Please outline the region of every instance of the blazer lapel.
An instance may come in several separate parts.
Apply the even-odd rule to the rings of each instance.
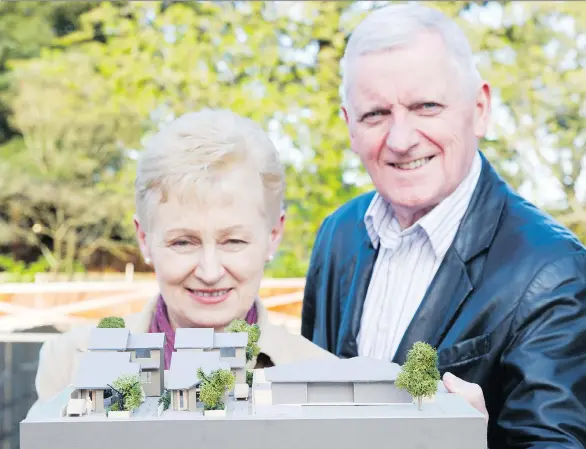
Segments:
[[[465,265],[454,250],[450,249],[446,254],[445,258],[429,288],[425,297],[402,339],[395,355],[393,361],[402,365],[405,361],[408,350],[418,341],[424,341],[435,347],[438,346],[454,315],[473,289],[473,286],[468,276]]]
[[[341,294],[344,293],[345,299],[340,309],[342,314],[335,353],[341,358],[350,358],[358,355],[357,339],[360,328],[361,316],[377,253],[366,231],[364,224],[360,223],[359,227],[361,243],[357,253],[344,263],[342,268],[345,274],[341,280]]]
[[[474,289],[475,278],[482,270],[474,270],[475,275],[471,278],[469,274],[471,261],[488,249],[496,233],[505,201],[507,189],[504,183],[493,170],[485,157],[481,154],[483,166],[477,186],[453,243],[447,253],[422,302],[404,335],[393,359],[395,363],[404,364],[408,350],[418,341],[424,341],[435,347],[439,347],[463,304]],[[487,221],[486,216],[491,216],[493,220]]]

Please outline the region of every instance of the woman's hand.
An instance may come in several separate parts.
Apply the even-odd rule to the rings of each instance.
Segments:
[[[486,407],[483,392],[480,386],[477,384],[467,382],[448,372],[446,372],[443,377],[443,382],[447,390],[451,393],[455,393],[459,394],[473,407],[485,416],[487,422],[488,424],[489,416]]]

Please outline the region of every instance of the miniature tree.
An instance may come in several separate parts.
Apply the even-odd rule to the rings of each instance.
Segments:
[[[250,325],[244,320],[234,320],[226,329],[227,332],[246,332],[248,335],[248,341],[246,349],[246,361],[249,362],[260,353],[260,348],[257,344],[261,334],[260,327],[256,324]]]
[[[249,370],[247,370],[246,373],[246,382],[250,388],[251,386],[252,388],[253,378],[253,371]]]
[[[235,384],[235,376],[230,370],[220,369],[213,371],[208,375],[205,374],[201,368],[199,368],[197,374],[198,378],[200,381],[200,391],[199,396],[200,400],[204,405],[204,410],[223,410],[225,407],[223,400],[227,392],[233,388]]]
[[[169,390],[165,390],[159,399],[158,404],[163,404],[163,409],[166,410],[170,407],[171,401],[171,393]]]
[[[99,328],[125,328],[125,322],[123,318],[119,317],[109,316],[111,317],[106,317],[100,320],[100,321],[97,326]]]
[[[139,407],[145,399],[145,394],[140,382],[140,378],[137,374],[131,375],[125,374],[117,378],[113,383],[111,387],[117,394],[117,399],[109,410],[131,411]]]
[[[425,342],[416,342],[412,348],[408,352],[406,360],[395,382],[396,387],[400,389],[405,390],[415,399],[417,399],[419,411],[422,409],[422,402],[424,397],[433,397],[437,391],[440,374],[437,368],[437,350]]]

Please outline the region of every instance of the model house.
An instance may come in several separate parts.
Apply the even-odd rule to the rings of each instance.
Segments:
[[[189,351],[177,351],[173,356],[171,360],[171,365],[167,375],[167,388],[171,393],[171,404],[170,409],[178,411],[182,410],[195,411],[197,408],[197,399],[198,387],[200,382],[197,376],[198,369],[202,369],[207,374],[218,369],[230,369],[230,364],[220,360],[219,352]]]
[[[210,328],[176,328],[174,348],[177,352],[188,351],[208,351],[213,349],[214,337],[214,329]]]
[[[218,353],[221,361],[229,363],[230,367],[236,378],[235,380],[236,384],[242,384],[246,383],[246,348],[248,340],[248,333],[214,333],[214,345],[212,351]]]
[[[165,333],[140,333],[138,334],[130,334],[126,350],[131,353],[131,360],[140,364],[141,370],[141,382],[146,396],[161,396],[164,390],[164,357]]]
[[[88,411],[94,411],[100,413],[105,411],[104,398],[104,394],[118,377],[124,375],[132,375],[140,373],[140,364],[132,361],[129,352],[105,351],[91,352],[83,354],[72,386],[77,390],[76,397],[71,399],[82,399],[86,401]]]
[[[164,355],[165,333],[143,333],[131,334],[128,328],[94,328],[91,333],[87,349],[92,352],[122,352],[130,354],[131,360],[139,364],[141,381],[146,396],[160,396],[164,389]]]
[[[357,357],[349,359],[343,359],[311,361],[276,366],[264,369],[264,378],[260,381],[257,374],[254,387],[262,391],[267,391],[268,387],[260,387],[260,383],[270,383],[271,399],[271,404],[275,405],[288,404],[321,404],[325,403],[346,404],[409,403],[413,400],[407,393],[395,387],[394,382],[401,369],[398,365],[366,357]]]
[[[176,354],[186,352],[199,353],[203,352],[210,353],[216,353],[220,361],[228,363],[230,368],[235,375],[237,384],[246,382],[246,373],[245,369],[246,361],[246,348],[248,341],[248,334],[244,332],[237,333],[223,332],[216,332],[210,328],[178,328],[176,331],[174,347],[176,351],[172,359],[172,364]]]
[[[140,374],[156,364],[145,350],[160,345],[159,337],[132,336],[121,329],[106,329],[93,335],[90,352],[84,353],[74,382],[49,401],[32,410],[20,426],[20,449],[102,449],[114,440],[118,446],[157,449],[161,448],[161,434],[165,435],[167,447],[232,447],[237,442],[240,449],[270,449],[280,440],[279,449],[302,449],[310,447],[333,447],[337,449],[352,449],[363,446],[367,438],[375,445],[405,449],[485,449],[487,424],[484,415],[472,407],[461,395],[448,393],[445,388],[439,388],[433,399],[420,409],[409,394],[396,388],[395,381],[400,371],[399,365],[365,357],[341,360],[331,358],[279,365],[253,371],[252,395],[247,394],[249,385],[238,384],[221,399],[221,410],[206,410],[199,397],[198,369],[207,374],[219,369],[239,369],[244,366],[246,341],[236,334],[215,333],[212,329],[177,329],[177,348],[165,377],[171,400],[169,404],[149,396],[129,414],[117,411],[105,413],[104,392],[123,374]],[[263,439],[237,437],[247,435],[263,435]]]

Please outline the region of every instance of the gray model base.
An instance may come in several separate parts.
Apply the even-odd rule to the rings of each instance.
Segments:
[[[43,413],[37,413],[22,422],[20,430],[20,449],[101,449],[112,447],[135,449],[194,449],[199,448],[280,449],[355,449],[364,447],[394,449],[486,449],[486,424],[483,416],[471,408],[459,395],[438,394],[437,401],[424,404],[422,412],[413,404],[400,404],[336,406],[325,405],[297,406],[257,406],[253,414],[251,404],[239,402],[222,417],[204,417],[201,412],[189,412],[165,411],[160,417],[141,414],[128,419],[109,419],[102,415],[50,419]]]

